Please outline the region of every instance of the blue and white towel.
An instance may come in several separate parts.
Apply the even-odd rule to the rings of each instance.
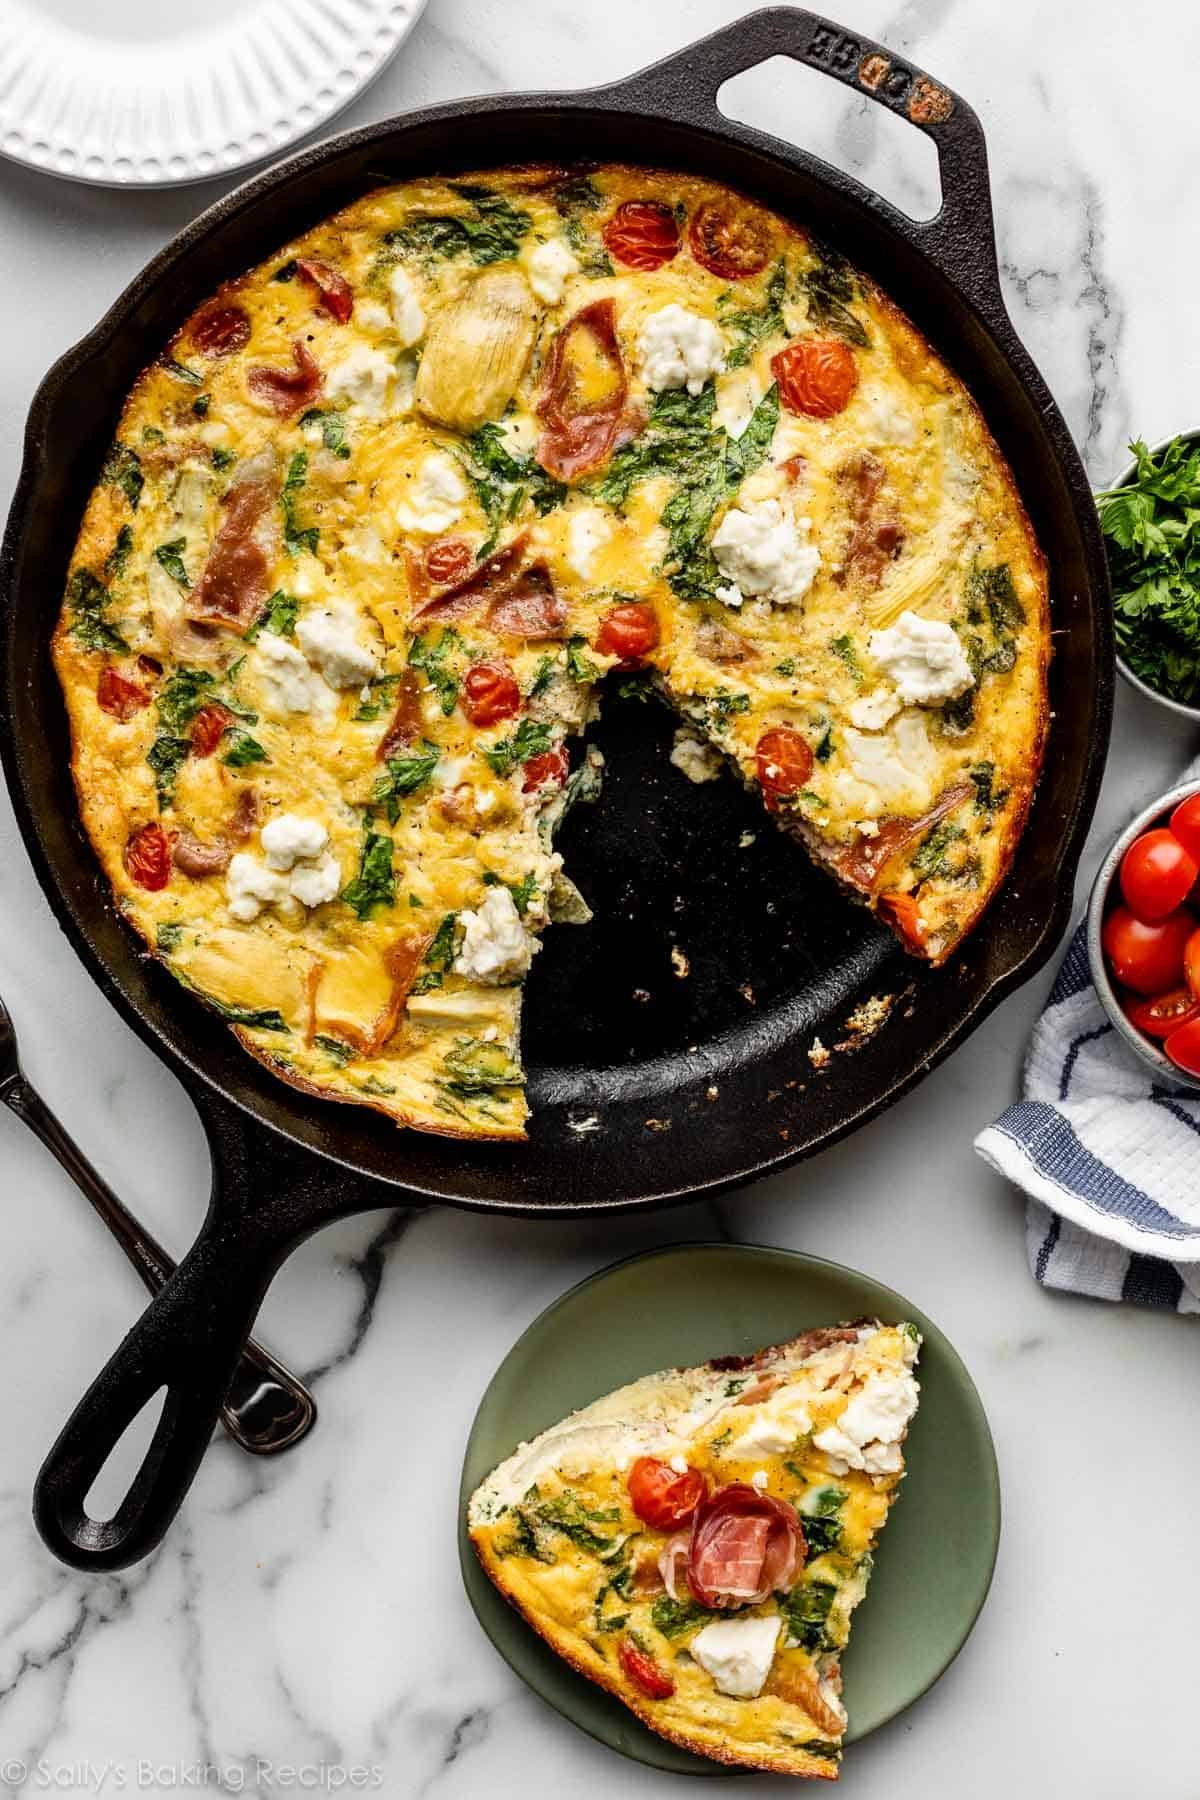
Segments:
[[[1200,1092],[1159,1082],[1123,1041],[1107,1018],[1090,978],[1085,922],[1077,928],[1030,1043],[1024,1074],[1023,1097],[977,1138],[975,1147],[987,1162],[1027,1192],[1026,1238],[1032,1273],[1045,1285],[1114,1300],[1128,1300],[1200,1313]]]

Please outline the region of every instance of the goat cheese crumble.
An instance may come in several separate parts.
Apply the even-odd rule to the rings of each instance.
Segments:
[[[322,608],[306,610],[300,617],[295,628],[297,642],[306,659],[318,668],[327,683],[335,689],[360,688],[377,674],[379,665],[375,654],[358,637],[358,614],[352,606],[342,602]]]
[[[725,368],[724,345],[721,331],[712,321],[673,302],[645,318],[638,340],[638,354],[643,378],[650,389],[656,391],[684,388],[692,395],[698,395],[707,381]]]
[[[503,885],[489,888],[479,908],[462,912],[459,918],[465,932],[453,966],[455,974],[490,985],[500,985],[518,980],[528,972],[534,952],[541,947],[526,933],[509,889]]]
[[[859,1392],[851,1396],[837,1422],[815,1433],[812,1442],[826,1455],[831,1473],[844,1474],[851,1468],[872,1473],[893,1473],[901,1467],[900,1441],[918,1406],[919,1387],[912,1375],[906,1372],[896,1375],[871,1376]]]
[[[809,540],[811,520],[795,521],[773,497],[728,510],[711,542],[720,572],[728,584],[717,589],[717,597],[729,606],[740,607],[747,596],[762,596],[779,605],[795,604],[809,591],[820,564],[820,553]]]
[[[975,680],[958,635],[948,623],[925,619],[910,610],[903,611],[892,628],[871,633],[868,646],[870,655],[893,681],[903,704],[936,705],[959,697],[973,685]]]
[[[252,923],[266,906],[297,902],[310,909],[334,898],[341,887],[341,871],[337,860],[328,850],[328,831],[319,821],[285,813],[267,823],[260,834],[265,862],[249,852],[240,852],[231,859],[227,873],[227,897],[230,914],[241,922]]]
[[[688,1644],[689,1653],[711,1676],[718,1691],[732,1697],[750,1699],[760,1694],[770,1669],[779,1633],[780,1621],[777,1613],[761,1616],[741,1617],[718,1621],[704,1627]]]
[[[533,247],[526,256],[526,269],[530,287],[534,295],[546,305],[557,305],[563,300],[567,278],[578,272],[580,264],[563,238],[553,238]]]
[[[680,728],[675,733],[669,759],[672,765],[681,771],[692,783],[701,784],[717,779],[722,772],[723,760],[718,752],[686,728]]]
[[[359,406],[363,412],[373,416],[378,415],[384,410],[394,372],[394,365],[386,353],[358,342],[326,372],[325,390],[329,399]]]
[[[389,296],[392,319],[403,348],[409,348],[419,342],[426,332],[426,317],[416,285],[407,270],[398,265],[392,272],[389,284]]]
[[[406,497],[397,510],[397,521],[403,530],[436,535],[446,531],[460,518],[467,491],[466,483],[458,466],[450,456],[442,452],[433,452],[424,458]]]

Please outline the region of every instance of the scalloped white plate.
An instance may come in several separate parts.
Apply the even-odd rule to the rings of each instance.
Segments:
[[[66,178],[112,186],[165,187],[229,174],[281,150],[336,115],[379,73],[417,21],[427,0],[0,0],[0,155]]]

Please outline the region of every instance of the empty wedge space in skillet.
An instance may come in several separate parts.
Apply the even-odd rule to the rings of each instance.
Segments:
[[[557,1653],[670,1741],[725,1763],[821,1778],[836,1778],[847,1717],[841,1698],[841,1658],[849,1640],[851,1615],[866,1591],[875,1544],[903,1476],[903,1441],[919,1400],[912,1372],[921,1340],[914,1326],[867,1324],[814,1330],[754,1355],[649,1376],[592,1403],[521,1447],[476,1489],[469,1506],[470,1539],[492,1583]]]
[[[291,243],[198,308],[134,387],[82,526],[54,648],[74,735],[74,767],[83,819],[126,917],[184,985],[222,1012],[250,1051],[291,1084],[448,1136],[520,1137],[526,1116],[518,1032],[521,986],[546,923],[590,918],[552,840],[568,807],[600,790],[600,757],[569,754],[610,684],[646,670],[682,719],[671,760],[696,783],[729,766],[851,894],[877,911],[914,955],[937,964],[960,942],[1007,871],[1037,780],[1046,715],[1047,603],[1044,565],[1010,473],[968,392],[877,287],[800,227],[704,178],[610,164],[581,173],[538,167],[416,181],[373,193]]]

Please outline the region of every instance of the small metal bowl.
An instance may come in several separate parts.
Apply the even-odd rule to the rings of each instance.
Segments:
[[[1200,707],[1184,704],[1161,693],[1142,680],[1125,662],[1118,649],[1115,654],[1116,667],[1120,675],[1137,692],[1180,717],[1200,724]],[[1175,433],[1150,447],[1152,456],[1158,456],[1177,438],[1190,445],[1200,440],[1200,428],[1190,431]],[[1138,466],[1132,459],[1116,477],[1107,491],[1132,485]]]
[[[1173,1064],[1156,1042],[1138,1030],[1127,1017],[1107,969],[1101,943],[1102,927],[1113,898],[1119,899],[1118,872],[1125,852],[1138,835],[1158,824],[1166,824],[1175,807],[1186,798],[1200,792],[1200,781],[1191,781],[1172,790],[1144,809],[1116,840],[1099,867],[1090,895],[1087,919],[1087,946],[1093,982],[1103,1007],[1112,1025],[1142,1060],[1166,1083],[1200,1090],[1200,1077],[1193,1077]]]

